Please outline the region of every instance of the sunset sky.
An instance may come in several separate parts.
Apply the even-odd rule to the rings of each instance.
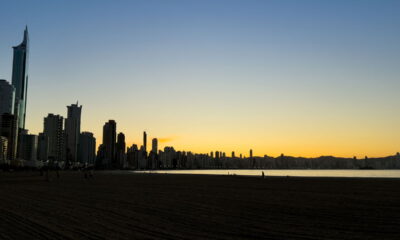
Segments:
[[[92,131],[100,144],[103,124],[110,119],[117,121],[117,131],[125,133],[128,145],[142,143],[142,132],[146,130],[150,139],[156,137],[163,140],[160,147],[173,145],[175,149],[204,153],[217,150],[247,155],[250,147],[256,155],[287,155],[313,157],[323,155],[370,157],[392,155],[400,149],[400,1],[306,1],[222,0],[176,1],[172,0],[114,1],[80,1],[46,0],[37,1],[1,0],[0,8],[0,79],[11,80],[12,60],[12,47],[22,42],[24,27],[28,25],[30,38],[29,75],[27,113],[27,127],[32,134],[43,130],[43,119],[49,112],[66,116],[67,106],[78,101],[82,106],[82,131]]]

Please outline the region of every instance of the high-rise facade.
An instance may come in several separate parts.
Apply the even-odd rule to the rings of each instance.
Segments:
[[[28,63],[29,43],[28,32],[27,27],[24,32],[24,37],[22,43],[17,46],[13,46],[13,59],[12,80],[12,84],[15,89],[15,93],[14,114],[17,115],[18,123],[17,125],[19,129],[25,129],[25,121],[26,113],[27,97],[28,75]]]
[[[157,138],[153,138],[152,141],[152,152],[157,154],[158,150],[158,139]]]
[[[74,104],[69,105],[71,106],[67,106],[68,111],[67,116],[65,120],[65,133],[66,157],[67,163],[72,163],[77,161],[78,155],[78,148],[80,136],[81,116],[81,114],[82,106],[78,106],[78,103]]]
[[[121,132],[120,132],[117,137],[116,150],[116,166],[113,167],[117,168],[124,168],[126,157],[126,150],[125,135]]]
[[[116,159],[115,160],[116,152],[115,148],[116,146],[116,122],[113,120],[108,120],[103,127],[103,144],[104,156],[103,163],[104,167],[110,168],[111,167],[115,165]]]
[[[62,161],[65,159],[64,156],[65,151],[64,150],[65,145],[64,142],[63,121],[63,117],[59,115],[49,114],[48,115],[48,116],[44,118],[44,129],[43,133],[47,136],[48,142],[48,159],[54,161]]]
[[[0,136],[6,137],[8,141],[7,159],[10,160],[15,160],[17,155],[18,130],[17,126],[18,122],[17,121],[17,117],[14,115],[9,113],[5,113],[1,115],[0,116]]]
[[[5,80],[4,79],[0,79],[0,115],[4,113],[14,114],[14,110],[15,92],[15,88],[9,83]]]
[[[47,135],[46,135],[43,133],[39,133],[38,138],[38,144],[37,159],[41,161],[46,161],[48,160],[48,156],[49,142]]]
[[[147,134],[144,130],[143,135],[143,149],[146,154],[147,154]]]
[[[137,169],[139,168],[139,155],[140,153],[136,144],[133,144],[132,146],[127,149],[127,162],[130,168]]]
[[[18,157],[21,159],[29,161],[35,161],[37,160],[38,140],[38,136],[33,134],[28,134],[27,132],[23,132],[23,133],[19,135],[18,152]]]
[[[0,165],[4,164],[4,162],[5,164],[7,159],[8,145],[8,139],[6,137],[0,136]]]
[[[78,160],[82,163],[91,165],[95,164],[95,160],[96,156],[95,152],[96,150],[96,140],[91,132],[83,132],[80,134],[79,145],[79,149]]]

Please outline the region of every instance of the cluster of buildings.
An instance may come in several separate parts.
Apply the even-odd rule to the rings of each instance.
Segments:
[[[55,163],[61,165],[73,166],[78,163],[91,164],[95,164],[95,155],[96,141],[91,132],[81,132],[81,113],[82,107],[78,103],[68,106],[67,119],[59,115],[49,114],[44,119],[44,124],[43,131],[37,135],[29,134],[25,126],[27,102],[28,78],[29,40],[28,30],[26,27],[22,43],[13,48],[12,82],[10,83],[2,78],[0,81],[0,165],[24,166],[33,167],[39,166],[44,162]]]
[[[225,153],[218,152],[207,154],[193,154],[189,152],[175,151],[174,147],[165,147],[163,151],[158,149],[158,138],[153,138],[151,142],[151,149],[147,150],[147,133],[143,132],[143,144],[139,147],[135,144],[127,147],[125,141],[125,135],[116,131],[117,125],[114,120],[110,120],[104,124],[102,142],[99,146],[96,155],[96,140],[92,132],[81,132],[81,121],[82,107],[78,103],[67,106],[67,117],[50,113],[44,119],[43,131],[37,135],[29,133],[25,126],[27,102],[28,76],[29,42],[28,31],[26,27],[22,43],[13,48],[12,81],[0,80],[0,165],[10,165],[16,167],[26,166],[31,167],[40,167],[44,162],[63,168],[70,168],[85,165],[94,165],[98,168],[107,169],[158,169],[198,167],[214,167],[221,166],[222,159],[226,158]]]
[[[103,140],[98,149],[96,160],[96,167],[100,169],[138,169],[142,170],[153,169],[181,169],[220,168],[229,167],[233,162],[238,161],[245,163],[250,162],[255,159],[252,155],[252,150],[249,151],[249,158],[243,157],[241,153],[239,157],[236,157],[234,151],[230,157],[224,152],[219,151],[211,152],[208,154],[199,154],[183,151],[177,151],[171,146],[167,146],[162,150],[158,150],[158,138],[153,138],[151,142],[151,149],[147,149],[147,133],[143,131],[143,141],[142,145],[133,144],[127,147],[125,140],[125,135],[121,132],[117,134],[117,124],[114,120],[110,120],[103,125]]]
[[[35,141],[37,145],[37,139],[32,138],[32,137],[25,128],[25,122],[27,98],[28,70],[29,41],[27,27],[24,32],[24,37],[22,43],[13,47],[13,54],[12,84],[11,84],[5,80],[0,80],[0,163],[6,163],[12,161],[18,158],[30,158],[32,153],[30,143]]]
[[[81,132],[81,121],[82,107],[78,103],[67,106],[67,117],[53,114],[48,114],[44,119],[43,131],[37,135],[29,133],[25,126],[27,102],[29,41],[28,31],[26,27],[22,43],[13,48],[12,82],[0,79],[0,166],[8,166],[19,167],[23,166],[34,167],[40,167],[45,163],[62,168],[71,168],[89,165],[101,169],[203,169],[226,168],[299,168],[335,169],[342,168],[377,168],[396,169],[400,168],[400,154],[384,158],[358,160],[354,158],[321,157],[317,158],[295,158],[282,155],[276,158],[267,156],[261,157],[254,157],[251,149],[248,157],[241,155],[237,156],[233,151],[229,157],[225,152],[217,151],[203,154],[181,151],[177,151],[170,145],[159,151],[157,138],[151,139],[151,149],[147,149],[147,133],[143,132],[143,142],[141,146],[136,145],[126,146],[125,135],[121,132],[117,134],[117,124],[115,120],[110,120],[104,124],[102,142],[99,146],[96,153],[96,140],[92,132]]]

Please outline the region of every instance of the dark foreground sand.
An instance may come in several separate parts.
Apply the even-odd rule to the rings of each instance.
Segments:
[[[82,174],[77,172],[62,172],[60,179],[47,182],[37,173],[0,173],[0,239],[133,239],[137,238],[166,239],[400,239],[400,179],[271,178],[258,178],[227,176],[113,174],[105,172],[96,172],[93,180],[85,180]]]

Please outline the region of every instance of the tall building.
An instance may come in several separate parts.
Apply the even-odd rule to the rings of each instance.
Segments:
[[[15,92],[15,88],[9,83],[5,80],[4,79],[0,79],[0,115],[4,113],[14,114],[14,110]]]
[[[96,152],[95,154],[96,148],[96,140],[92,133],[90,132],[83,132],[80,134],[79,145],[79,149],[78,160],[82,163],[93,165],[95,164]]]
[[[38,140],[38,135],[28,134],[26,130],[25,132],[19,135],[18,148],[19,148],[18,152],[19,158],[24,160],[31,161],[35,161],[37,160]]]
[[[116,154],[116,149],[115,151],[116,143],[116,122],[113,120],[108,120],[103,127],[103,142],[104,158],[104,167],[109,168],[113,166],[115,166],[116,160],[115,158]]]
[[[236,152],[232,151],[231,156],[233,158],[235,158],[235,153]]]
[[[251,159],[252,157],[253,159],[253,150],[251,148],[249,154]]]
[[[143,133],[143,149],[146,154],[147,154],[147,135],[145,131]]]
[[[6,137],[8,142],[8,146],[7,157],[8,160],[16,160],[18,136],[17,119],[18,118],[14,115],[9,113],[5,113],[1,115],[0,116],[0,136]]]
[[[1,79],[0,82],[0,137],[5,137],[2,140],[2,148],[0,154],[5,155],[0,158],[4,157],[4,160],[12,160],[16,158],[17,151],[18,131],[17,122],[17,118],[14,114],[15,89],[10,83],[5,80]],[[4,125],[2,122],[4,118]]]
[[[43,133],[39,133],[38,138],[38,144],[37,159],[41,161],[47,161],[48,159],[48,155],[49,143],[47,135],[46,135]]]
[[[152,141],[152,152],[156,154],[157,154],[158,150],[158,140],[157,138],[153,138]]]
[[[139,153],[140,153],[136,144],[133,144],[132,146],[127,149],[127,162],[129,166],[129,168],[138,169],[139,167]]]
[[[78,102],[75,104],[71,104],[70,106],[66,106],[68,110],[67,117],[65,120],[65,138],[66,152],[66,157],[67,163],[72,163],[77,161],[78,151],[79,140],[80,136],[81,116],[81,114],[82,106],[78,106]]]
[[[107,167],[107,163],[105,157],[105,146],[102,144],[100,144],[97,151],[95,165],[97,168],[104,169]]]
[[[116,150],[116,166],[113,167],[120,168],[124,168],[126,156],[126,150],[125,135],[121,132],[120,132],[117,137]]]
[[[54,161],[63,161],[64,159],[64,152],[65,154],[64,148],[65,144],[64,143],[63,120],[63,117],[59,115],[49,114],[48,115],[48,116],[44,118],[44,128],[43,133],[47,136],[48,140],[48,159]]]
[[[15,93],[14,114],[17,115],[18,123],[18,129],[25,129],[26,106],[27,102],[27,97],[28,75],[28,64],[29,42],[27,26],[24,32],[24,37],[22,43],[17,46],[13,46],[13,59],[12,80],[12,84],[15,89]]]
[[[7,158],[8,139],[6,137],[0,136],[0,165],[4,164],[6,162]]]

